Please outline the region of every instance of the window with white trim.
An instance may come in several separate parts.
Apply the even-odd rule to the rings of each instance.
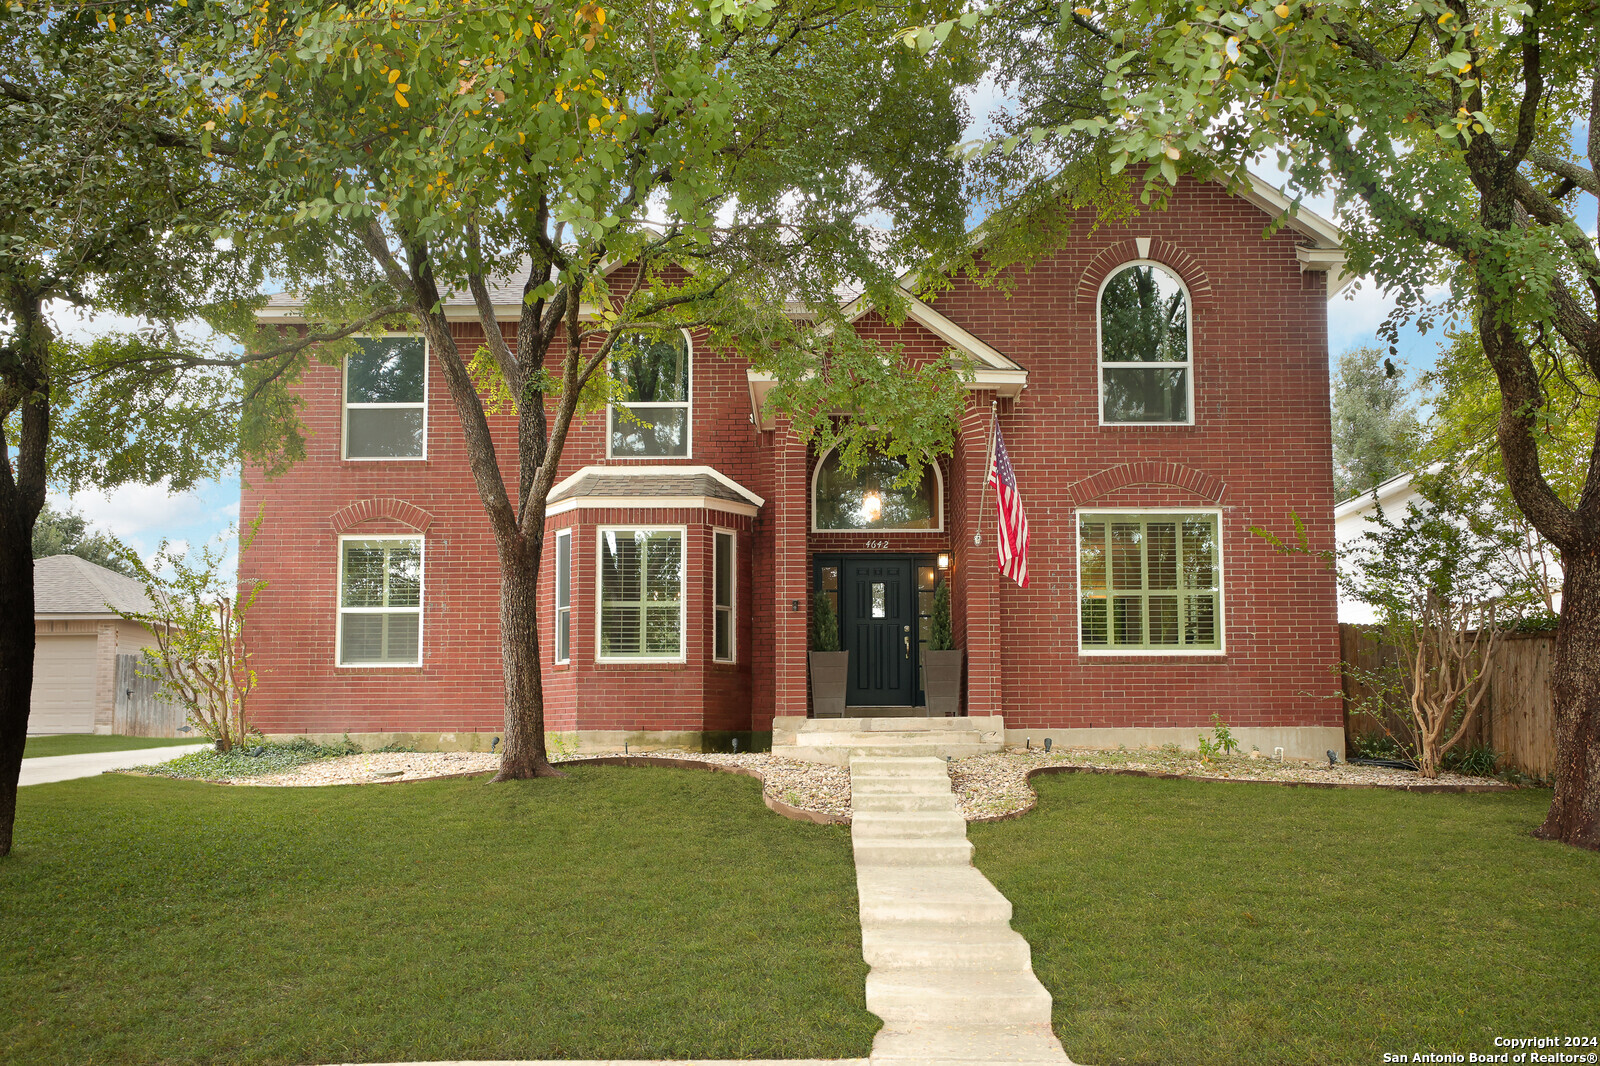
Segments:
[[[1187,293],[1175,274],[1154,263],[1132,263],[1111,274],[1102,287],[1099,304],[1101,423],[1162,423],[1185,424],[1192,422],[1192,364]]]
[[[342,666],[420,666],[423,546],[420,538],[404,537],[341,538],[338,623],[338,663]]]
[[[554,662],[565,663],[570,660],[571,609],[571,577],[572,567],[571,552],[572,538],[570,530],[557,531],[555,539],[554,638]]]
[[[690,453],[691,421],[691,350],[688,336],[682,329],[652,333],[627,334],[618,338],[611,355],[611,372],[620,384],[620,401],[609,407],[608,457],[622,458],[687,457]]]
[[[602,528],[598,534],[598,658],[603,661],[649,659],[683,661],[684,603],[684,529]]]
[[[734,612],[736,571],[735,536],[731,531],[716,530],[713,534],[714,547],[713,570],[713,660],[731,663],[735,658]]]
[[[1109,513],[1080,513],[1078,525],[1079,557],[1080,648],[1085,651],[1220,651],[1222,646],[1222,607],[1221,558],[1218,515],[1213,512],[1165,513]]]
[[[344,418],[344,454],[346,459],[419,459],[425,457],[426,346],[423,338],[411,336],[388,336],[376,338],[361,338],[356,341],[357,348],[345,361]]]

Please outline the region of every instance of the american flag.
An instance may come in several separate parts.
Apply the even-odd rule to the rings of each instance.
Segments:
[[[1029,539],[1028,524],[1013,471],[997,424],[994,430],[994,452],[987,480],[994,486],[997,499],[997,549],[998,569],[1025,589],[1028,584],[1027,556]]]

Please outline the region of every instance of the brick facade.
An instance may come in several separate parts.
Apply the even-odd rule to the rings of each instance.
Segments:
[[[967,713],[1005,715],[1010,730],[1199,730],[1216,711],[1234,726],[1268,731],[1340,726],[1334,578],[1314,558],[1277,555],[1250,526],[1286,531],[1298,513],[1316,549],[1331,547],[1333,502],[1327,342],[1327,274],[1303,271],[1295,250],[1307,237],[1290,226],[1263,240],[1264,210],[1218,186],[1185,181],[1167,209],[1112,226],[1083,225],[1063,249],[1013,276],[1009,291],[959,282],[932,305],[938,313],[1028,370],[1027,386],[1014,398],[975,387],[952,454],[941,460],[944,515],[940,532],[858,534],[810,533],[810,490],[816,459],[781,421],[767,429],[753,420],[745,367],[697,346],[693,356],[693,455],[677,462],[713,468],[764,500],[754,518],[721,510],[590,506],[551,516],[545,558],[552,561],[555,530],[573,529],[572,662],[552,666],[553,566],[543,575],[540,618],[550,730],[609,735],[768,731],[774,717],[807,713],[806,636],[813,554],[855,551],[868,538],[900,553],[948,553],[957,643],[967,651]],[[258,723],[268,732],[493,734],[502,724],[495,552],[446,390],[431,366],[425,461],[342,461],[339,370],[315,366],[299,385],[310,435],[307,458],[277,480],[247,474],[242,515],[264,519],[240,573],[269,580],[255,612]],[[1077,651],[1075,511],[1099,507],[1210,508],[1221,511],[1226,648],[1220,655],[1087,657]],[[1099,425],[1096,299],[1104,277],[1133,258],[1161,262],[1187,284],[1193,333],[1194,425]],[[595,662],[596,528],[630,524],[687,529],[685,662],[670,665]],[[420,534],[426,543],[421,668],[353,668],[334,665],[339,535]],[[994,495],[983,496],[990,411],[996,408],[1031,523],[1030,588],[1019,589],[994,569]],[[711,529],[733,529],[737,540],[737,663],[711,662]],[[912,319],[895,328],[869,315],[856,328],[924,358],[940,358],[950,345]],[[647,465],[605,459],[605,417],[573,428],[562,476],[588,465]],[[507,480],[513,483],[513,423],[492,417]],[[478,327],[464,320],[454,328],[470,352]]]

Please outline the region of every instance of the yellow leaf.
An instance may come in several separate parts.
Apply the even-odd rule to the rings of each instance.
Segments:
[[[1447,11],[1438,17],[1437,23],[1441,25],[1454,16],[1454,12]]]
[[[1290,11],[1287,4],[1279,4],[1274,9],[1275,14],[1280,18],[1285,19],[1289,17]]]
[[[1084,18],[1090,18],[1092,13],[1089,8],[1080,6],[1074,9],[1074,13]]]
[[[533,26],[533,31],[535,38],[542,39],[544,28],[541,23],[535,22]]]
[[[525,134],[521,132],[518,133],[519,144],[526,144],[526,139]]]
[[[153,18],[151,10],[148,7],[145,11],[146,22],[149,23],[153,22]]]
[[[399,90],[394,95],[397,104],[401,107],[410,107],[406,99]]]
[[[115,15],[108,15],[107,20],[107,27],[110,32],[116,32],[116,24]]]
[[[390,84],[392,84],[398,81],[402,73],[397,69],[390,69],[388,80]]]
[[[598,118],[592,115],[588,118],[588,124],[591,131],[599,128],[600,122]]]
[[[600,25],[604,25],[606,20],[606,14],[603,8],[596,8],[597,15],[595,21]]]
[[[396,87],[397,92],[404,92],[409,91],[410,86],[407,83],[401,82]]]
[[[1457,73],[1465,74],[1469,72],[1472,68],[1472,64],[1469,62],[1461,67]]]

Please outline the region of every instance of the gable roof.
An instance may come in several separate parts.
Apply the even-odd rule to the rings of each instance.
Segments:
[[[110,618],[151,611],[153,605],[137,580],[73,555],[57,555],[34,560],[35,614],[68,615],[95,615]]]

